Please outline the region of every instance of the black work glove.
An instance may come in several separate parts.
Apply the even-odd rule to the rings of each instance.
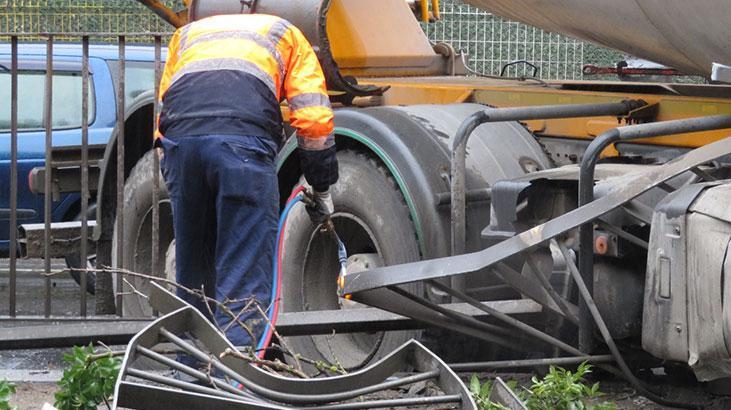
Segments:
[[[329,191],[319,192],[313,190],[311,195],[309,195],[310,203],[306,205],[306,210],[313,224],[320,225],[330,218],[334,210],[333,200]]]

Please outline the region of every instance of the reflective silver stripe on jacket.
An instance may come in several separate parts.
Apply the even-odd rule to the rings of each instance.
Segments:
[[[212,58],[193,62],[187,64],[178,71],[171,80],[171,87],[178,80],[187,74],[199,72],[222,70],[231,70],[240,71],[252,75],[261,81],[269,88],[272,93],[276,96],[278,87],[271,76],[260,68],[254,63],[242,58]]]
[[[318,151],[326,149],[332,147],[335,143],[334,136],[335,135],[331,133],[330,135],[324,137],[318,138],[302,137],[304,136],[297,135],[298,147],[305,150],[312,151]]]
[[[272,26],[265,37],[269,38],[276,46],[281,41],[282,37],[286,34],[292,24],[285,20],[277,20]]]
[[[320,93],[303,93],[287,99],[289,104],[290,110],[295,111],[305,108],[312,107],[325,107],[329,108],[331,107],[329,99],[327,96]]]
[[[178,47],[177,54],[177,55],[179,59],[182,55],[182,51],[186,48],[186,45],[191,27],[191,25],[190,24],[183,27],[180,32],[179,45],[179,49]]]
[[[269,53],[277,62],[280,75],[283,76],[285,72],[285,66],[280,53],[271,39],[255,32],[242,30],[225,30],[221,31],[210,32],[199,35],[184,46],[181,46],[181,50],[184,51],[202,42],[218,40],[233,39],[249,40],[252,41],[269,52]]]

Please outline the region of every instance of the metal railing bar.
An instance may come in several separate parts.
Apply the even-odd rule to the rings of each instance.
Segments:
[[[238,400],[245,400],[242,396],[236,395],[218,390],[211,387],[207,387],[192,383],[187,382],[140,370],[132,368],[127,370],[127,375],[137,378],[157,383],[168,386],[179,388],[185,391],[193,392],[228,398]]]
[[[307,410],[338,410],[382,408],[388,408],[412,406],[457,403],[462,401],[462,397],[458,394],[453,395],[449,395],[425,397],[394,399],[379,400],[363,401],[322,406],[308,407]]]
[[[81,143],[82,145],[81,158],[81,224],[80,261],[82,264],[81,268],[87,267],[86,263],[88,255],[87,243],[88,231],[88,211],[89,189],[88,154],[88,129],[89,65],[89,37],[85,36],[82,39],[82,123]],[[83,318],[87,315],[87,301],[86,297],[87,289],[87,273],[83,272],[79,272],[80,280],[80,314]]]
[[[117,228],[116,233],[116,240],[117,242],[116,253],[117,266],[123,266],[124,248],[124,214],[123,216],[124,202],[125,156],[125,87],[125,47],[126,39],[124,35],[120,35],[118,41],[119,58],[117,100],[117,143],[116,190],[116,211],[115,215]],[[123,312],[123,299],[121,294],[123,291],[122,275],[116,275],[116,278],[112,278],[116,283],[117,295],[115,295],[116,303],[116,311],[118,316],[122,316]]]
[[[195,378],[201,382],[208,384],[213,384],[215,388],[224,390],[235,395],[250,398],[255,398],[230,384],[203,372],[192,368],[175,360],[142,346],[137,346],[136,349],[140,354],[149,358],[150,359],[167,366],[174,370],[177,370],[190,376]]]
[[[481,310],[487,313],[509,325],[562,350],[570,354],[581,356],[586,355],[578,349],[556,338],[533,327],[494,309],[487,307],[475,299],[465,294],[458,290],[449,287],[435,280],[430,280],[428,283],[436,288]]]
[[[447,365],[455,372],[478,372],[529,367],[554,365],[561,366],[576,364],[585,362],[590,363],[607,363],[615,361],[613,355],[587,355],[585,356],[561,357],[537,359],[492,361],[482,362],[452,363]]]
[[[18,161],[18,39],[16,35],[11,38],[11,156],[10,179],[10,212],[9,235],[9,269],[10,273],[9,280],[9,313],[11,317],[16,317],[17,303],[16,297],[17,289],[17,187],[18,177],[17,173]]]
[[[423,306],[433,310],[451,319],[462,323],[469,326],[470,325],[479,327],[486,331],[506,336],[510,336],[510,331],[500,326],[480,321],[472,317],[441,306],[422,297],[418,296],[398,287],[392,287],[391,290]],[[496,339],[495,343],[499,344],[511,349],[515,347],[509,340],[502,337],[493,335]]]
[[[45,317],[33,315],[17,315],[13,317],[2,315],[4,316],[0,316],[0,323],[10,321],[16,323],[22,322],[43,323],[68,322],[105,322],[112,321],[119,322],[118,317],[114,315],[83,316],[66,316],[52,315],[48,317]],[[148,322],[152,320],[150,317],[125,317],[124,322]]]
[[[526,262],[533,275],[545,289],[550,297],[556,304],[568,320],[575,324],[578,324],[578,317],[572,313],[566,300],[560,295],[558,293],[550,282],[539,269],[534,260],[532,255],[528,255],[526,258]]]
[[[47,165],[44,182],[44,222],[45,226],[44,237],[44,271],[47,275],[45,279],[44,310],[44,316],[48,318],[51,314],[51,279],[50,275],[51,269],[50,247],[51,239],[51,233],[50,229],[52,213],[52,167]],[[50,165],[52,161],[52,120],[53,116],[52,101],[53,95],[52,91],[53,81],[53,37],[49,36],[46,41],[46,66],[44,108],[45,144],[45,164]]]
[[[159,255],[159,213],[160,181],[159,174],[160,164],[159,157],[153,148],[153,183],[152,202],[153,206],[152,213],[152,239],[151,262],[150,272],[154,275],[161,274],[157,270]],[[154,82],[155,86],[155,92],[153,114],[153,130],[157,129],[157,120],[160,108],[158,98],[161,75],[161,37],[156,35],[154,40],[155,56],[154,71],[155,78]]]

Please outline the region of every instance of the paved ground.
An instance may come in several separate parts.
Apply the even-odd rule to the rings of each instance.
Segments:
[[[18,260],[17,271],[17,293],[16,297],[17,303],[16,315],[43,315],[46,284],[48,283],[51,295],[51,309],[52,315],[68,316],[80,314],[79,292],[80,288],[67,272],[47,278],[43,276],[44,264],[39,258],[30,260]],[[9,259],[0,259],[0,316],[9,315]],[[51,265],[51,271],[60,271],[67,267],[62,259],[53,259]],[[87,295],[88,312],[94,313],[94,300],[93,295]]]
[[[10,404],[16,406],[21,410],[30,409],[41,409],[45,403],[54,404],[54,393],[59,390],[54,383],[24,383],[16,386],[16,393]]]

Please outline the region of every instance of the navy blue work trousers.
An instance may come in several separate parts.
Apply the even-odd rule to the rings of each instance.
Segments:
[[[228,305],[236,315],[245,305],[245,300],[254,297],[265,307],[271,303],[272,259],[275,248],[279,204],[278,183],[275,170],[276,144],[265,137],[220,135],[163,138],[159,142],[163,149],[161,167],[172,205],[176,246],[176,274],[178,283],[192,289],[204,289],[207,295],[219,301],[235,301]],[[209,310],[200,299],[178,289],[178,295],[193,305],[222,328],[226,328],[233,319],[213,305],[214,318],[210,318]],[[226,335],[235,346],[248,346],[257,344],[244,329],[234,324],[226,331]],[[262,317],[255,310],[241,315],[240,320],[247,321],[258,339],[265,325]]]

